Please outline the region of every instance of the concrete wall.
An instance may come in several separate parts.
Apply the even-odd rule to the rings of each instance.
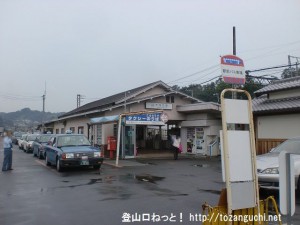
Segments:
[[[259,116],[257,119],[257,130],[258,138],[265,139],[286,139],[294,137],[300,137],[300,114],[292,114],[288,115],[284,115],[264,116]]]
[[[64,120],[66,121],[66,124],[64,126],[63,122],[55,122],[54,124],[54,128],[53,132],[56,133],[56,129],[59,129],[59,133],[61,133],[61,128],[63,128],[66,130],[64,131],[71,129],[69,128],[74,127],[75,129],[75,133],[78,133],[78,127],[84,127],[84,135],[87,136],[88,136],[88,128],[87,123],[91,122],[90,121],[90,119],[86,117],[81,117],[77,118]]]

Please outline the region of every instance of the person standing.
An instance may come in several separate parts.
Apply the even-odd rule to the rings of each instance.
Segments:
[[[9,132],[4,132],[3,146],[4,150],[4,159],[2,169],[2,171],[14,170],[12,168],[12,146],[11,133]]]
[[[174,154],[174,160],[177,160],[178,158],[178,153],[180,152],[179,149],[181,144],[181,140],[179,136],[177,135],[169,135],[169,139],[171,142],[171,148]]]

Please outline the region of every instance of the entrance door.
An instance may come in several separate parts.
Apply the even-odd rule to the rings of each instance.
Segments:
[[[123,148],[123,152],[124,158],[134,158],[135,154],[135,147],[136,143],[135,136],[135,125],[126,125],[124,128],[124,137]]]

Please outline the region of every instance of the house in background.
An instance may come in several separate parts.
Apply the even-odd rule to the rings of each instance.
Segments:
[[[268,152],[273,148],[287,139],[294,137],[300,137],[300,77],[294,77],[292,78],[279,80],[255,92],[256,98],[253,99],[253,110],[256,133],[256,148],[258,154],[262,154]]]

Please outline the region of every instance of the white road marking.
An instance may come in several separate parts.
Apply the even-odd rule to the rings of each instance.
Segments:
[[[56,170],[57,169],[52,168],[51,166],[47,166],[46,164],[39,160],[35,160],[35,162],[39,164],[52,171],[59,174]]]

